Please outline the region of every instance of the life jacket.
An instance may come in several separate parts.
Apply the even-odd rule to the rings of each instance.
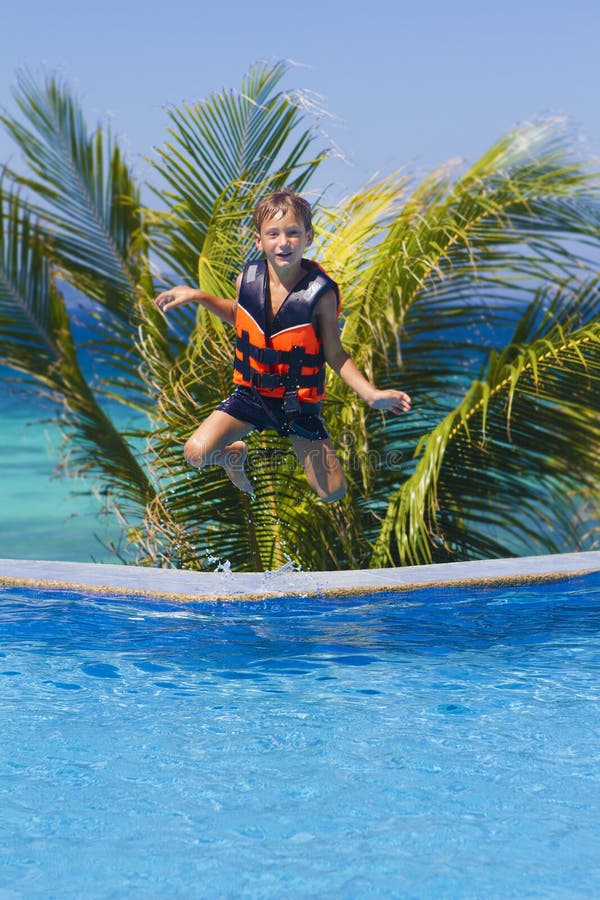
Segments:
[[[325,391],[325,361],[321,342],[312,322],[314,311],[321,297],[330,290],[334,290],[340,307],[338,288],[317,263],[303,259],[304,275],[285,299],[269,328],[267,320],[268,267],[265,259],[248,263],[243,271],[236,312],[235,325],[237,337],[234,364],[234,383],[255,388],[261,395],[269,397],[285,397],[285,408],[293,409],[300,402],[317,403],[323,398]]]

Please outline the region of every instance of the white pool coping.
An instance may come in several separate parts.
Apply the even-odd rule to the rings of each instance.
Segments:
[[[32,560],[0,559],[0,586],[16,585],[100,593],[114,593],[190,601],[236,600],[311,595],[330,596],[405,590],[433,586],[497,582],[514,583],[566,578],[600,571],[600,551],[392,568],[322,572],[307,572],[284,569],[265,573],[201,572],[133,566]]]

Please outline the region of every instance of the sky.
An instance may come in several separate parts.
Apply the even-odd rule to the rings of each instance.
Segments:
[[[0,35],[0,106],[14,112],[12,87],[21,67],[39,77],[59,72],[79,98],[91,126],[107,116],[140,180],[152,179],[152,170],[147,160],[166,139],[166,107],[199,100],[224,87],[236,88],[252,63],[285,59],[294,62],[283,87],[313,90],[328,113],[321,126],[344,154],[322,174],[340,195],[354,191],[372,177],[405,168],[417,177],[453,158],[472,162],[514,125],[551,113],[568,117],[588,156],[600,158],[600,52],[600,3],[596,0],[456,0],[452,4],[433,0],[420,5],[399,0],[378,0],[353,4],[323,0],[265,3],[231,0],[216,2],[110,0],[88,5],[78,0],[31,0],[6,4]],[[7,135],[0,132],[0,164],[19,159]]]

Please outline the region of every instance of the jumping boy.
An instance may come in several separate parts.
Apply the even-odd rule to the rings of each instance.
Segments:
[[[325,362],[372,408],[400,414],[410,409],[410,397],[402,391],[377,389],[361,373],[341,344],[338,320],[341,305],[337,286],[316,263],[302,258],[313,239],[310,205],[293,191],[280,190],[261,199],[254,211],[255,244],[264,258],[248,263],[237,279],[235,300],[220,298],[186,286],[177,286],[158,295],[154,303],[164,311],[195,301],[235,327],[237,339],[234,363],[235,391],[215,409],[188,439],[183,450],[188,464],[198,468],[210,465],[222,465],[231,481],[242,491],[253,493],[253,487],[244,470],[248,448],[243,438],[252,430],[272,429],[288,437],[313,489],[325,503],[340,499],[347,489],[344,473],[320,413],[324,392]]]

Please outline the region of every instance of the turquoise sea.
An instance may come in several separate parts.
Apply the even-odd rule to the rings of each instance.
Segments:
[[[0,433],[0,558],[60,560],[78,562],[118,563],[119,559],[106,548],[109,541],[118,541],[119,529],[113,520],[103,515],[101,502],[94,496],[89,484],[81,480],[59,476],[56,472],[61,437],[58,427],[49,422],[51,410],[34,397],[14,388],[9,381],[1,381],[0,414],[2,422]]]

